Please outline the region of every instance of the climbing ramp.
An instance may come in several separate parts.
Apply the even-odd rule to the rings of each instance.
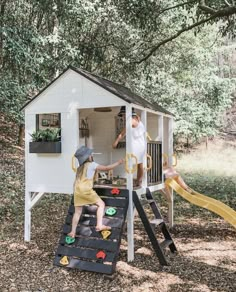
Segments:
[[[61,236],[54,261],[54,265],[83,270],[108,274],[112,274],[115,270],[117,260],[119,253],[121,237],[125,221],[128,207],[128,198],[129,194],[128,190],[100,188],[94,189],[104,202],[106,206],[105,211],[105,215],[103,219],[103,224],[111,227],[110,231],[97,232],[95,229],[96,223],[96,212],[97,208],[95,205],[83,207],[83,211],[76,231],[76,237],[74,242],[70,242],[67,236],[71,229],[71,224],[74,211],[73,203],[70,205]]]
[[[175,192],[191,203],[203,208],[207,209],[215,213],[223,218],[234,227],[236,228],[236,211],[235,211],[231,208],[223,203],[219,201],[201,194],[189,188],[190,192],[189,192],[181,187],[174,179],[168,178],[165,182],[167,186],[171,187]]]

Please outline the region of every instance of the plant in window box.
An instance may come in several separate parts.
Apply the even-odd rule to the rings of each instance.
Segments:
[[[30,134],[32,138],[32,142],[30,142],[29,147],[29,152],[32,153],[61,153],[61,129],[59,128],[48,128],[44,130],[40,129],[35,131],[31,134]]]

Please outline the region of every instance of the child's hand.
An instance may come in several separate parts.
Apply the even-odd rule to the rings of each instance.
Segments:
[[[121,160],[118,160],[119,165],[124,163],[124,159],[119,159]]]

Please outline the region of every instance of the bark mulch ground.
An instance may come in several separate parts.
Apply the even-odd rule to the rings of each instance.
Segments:
[[[70,195],[46,195],[32,212],[32,239],[30,243],[25,243],[23,239],[24,209],[24,152],[22,148],[15,146],[16,130],[13,125],[8,124],[8,128],[0,134],[0,217],[1,221],[0,246],[0,291],[34,291],[116,291],[200,291],[236,291],[236,254],[235,229],[218,217],[210,214],[202,209],[192,217],[190,212],[185,212],[186,204],[177,204],[176,214],[181,214],[181,218],[171,232],[179,253],[172,255],[168,250],[166,256],[170,265],[166,267],[161,267],[153,251],[140,219],[136,216],[135,225],[135,261],[127,263],[127,248],[126,233],[123,237],[117,268],[114,279],[107,279],[104,275],[76,270],[68,270],[53,266],[54,255],[70,201]],[[166,213],[166,207],[163,203],[162,211]],[[11,136],[6,132],[11,127]]]

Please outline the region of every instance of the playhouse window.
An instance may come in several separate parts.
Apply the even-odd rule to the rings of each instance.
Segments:
[[[59,113],[52,113],[48,114],[49,113],[45,114],[37,114],[36,117],[36,128],[37,130],[41,129],[52,128],[61,128],[61,114]]]

